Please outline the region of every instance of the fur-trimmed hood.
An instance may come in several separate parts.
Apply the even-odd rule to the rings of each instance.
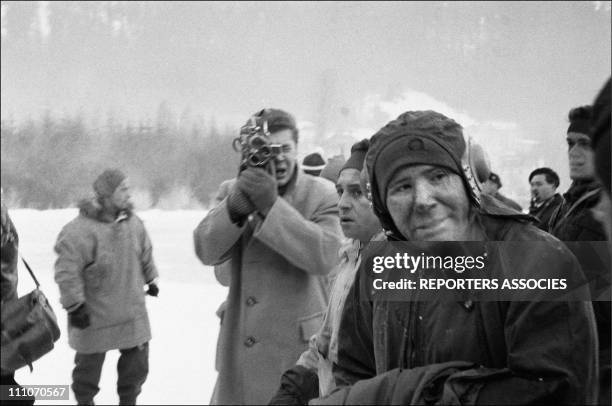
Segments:
[[[79,201],[77,206],[79,209],[79,213],[83,216],[100,222],[104,222],[108,223],[119,220],[123,217],[124,218],[128,218],[132,215],[133,209],[132,203],[127,210],[122,211],[115,217],[106,211],[104,209],[96,198],[86,198]]]

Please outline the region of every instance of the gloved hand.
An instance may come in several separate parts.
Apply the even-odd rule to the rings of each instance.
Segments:
[[[244,193],[238,186],[238,184],[240,181],[240,176],[234,185],[228,196],[227,202],[227,206],[230,218],[234,223],[239,223],[247,216],[251,213],[255,211],[255,206],[253,204]]]
[[[149,283],[148,286],[148,290],[147,288],[146,294],[151,295],[149,296],[157,297],[159,293],[159,288],[156,283]]]
[[[84,303],[68,314],[69,320],[70,325],[80,329],[84,329],[90,326],[90,320],[89,313],[86,307],[85,303]]]
[[[275,175],[262,168],[250,167],[241,172],[238,181],[238,186],[247,196],[261,214],[266,215],[278,197],[278,185]]]
[[[319,396],[319,386],[318,375],[314,370],[308,369],[301,365],[297,365],[286,371],[281,377],[281,386],[268,405],[307,405],[310,400]]]

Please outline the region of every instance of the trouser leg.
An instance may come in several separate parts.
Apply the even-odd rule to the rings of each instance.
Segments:
[[[100,388],[98,386],[106,353],[99,353],[85,354],[77,352],[75,358],[75,366],[72,375],[73,382],[72,387],[76,400],[79,405],[94,405],[93,401]]]
[[[124,405],[132,405],[136,404],[136,397],[140,394],[142,386],[146,379],[148,374],[149,366],[148,362],[149,348],[148,343],[132,348],[120,350],[121,354],[117,365],[118,377],[117,389],[119,397],[120,404]]]

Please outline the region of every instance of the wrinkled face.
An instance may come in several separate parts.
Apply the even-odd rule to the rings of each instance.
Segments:
[[[269,136],[269,142],[272,144],[281,144],[282,153],[276,157],[274,161],[276,173],[276,178],[279,186],[285,186],[291,179],[296,169],[297,157],[297,145],[293,138],[293,131],[290,129],[285,129],[274,133]]]
[[[585,134],[573,132],[569,132],[567,135],[567,139],[569,160],[570,178],[574,180],[590,179],[594,177],[595,173],[594,162],[594,153],[591,144],[590,138]]]
[[[389,183],[386,201],[387,207],[396,227],[406,239],[414,241],[460,241],[469,239],[469,199],[460,176],[442,167],[429,165],[414,165],[403,168],[396,172]]]
[[[374,233],[380,229],[380,224],[371,207],[370,202],[366,197],[366,192],[363,187],[364,183],[360,180],[360,171],[352,168],[342,170],[336,184],[336,189],[339,196],[338,206],[340,218],[340,223],[345,236],[365,242],[370,240]]]
[[[545,201],[554,195],[556,188],[554,183],[548,183],[544,174],[538,174],[533,176],[530,182],[530,186],[532,199],[539,203]]]
[[[124,210],[128,208],[130,204],[130,199],[129,184],[127,179],[125,179],[118,186],[110,197],[110,202],[116,209],[120,210]]]

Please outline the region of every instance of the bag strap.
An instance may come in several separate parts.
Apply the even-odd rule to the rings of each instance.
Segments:
[[[22,256],[21,259],[23,262],[26,268],[30,274],[36,285],[37,289],[40,287],[40,284],[29,265]]]

